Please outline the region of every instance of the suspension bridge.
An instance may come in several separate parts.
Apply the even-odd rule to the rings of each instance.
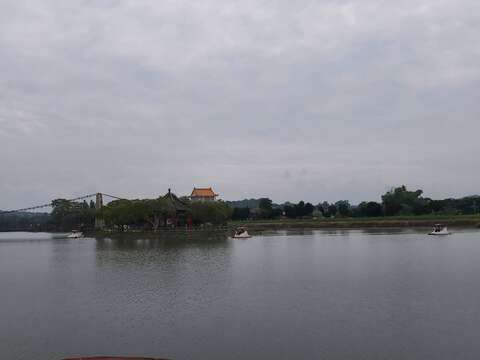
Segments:
[[[98,210],[103,207],[103,201],[104,197],[109,198],[115,200],[127,200],[127,199],[112,195],[104,193],[95,193],[93,194],[89,194],[69,199],[57,199],[53,200],[49,203],[31,206],[18,209],[8,210],[4,211],[0,210],[0,215],[1,215],[30,212],[46,208],[53,208],[55,200],[64,200],[70,202],[77,202],[82,200],[86,200],[90,198],[95,198],[95,209]],[[104,219],[95,215],[95,228],[100,229],[104,227]]]
[[[90,194],[77,197],[70,199],[65,199],[66,201],[73,202],[84,200],[91,198],[95,198],[95,208],[100,209],[103,205],[103,198],[105,197],[110,198],[116,200],[127,200],[127,199],[116,196],[103,193],[93,193],[95,194]],[[49,203],[41,204],[23,208],[10,210],[6,210],[4,211],[0,210],[0,214],[11,214],[25,212],[29,212],[45,208],[53,207],[53,202],[56,200],[53,200]]]

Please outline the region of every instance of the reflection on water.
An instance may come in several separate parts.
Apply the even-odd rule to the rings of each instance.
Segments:
[[[231,240],[226,233],[172,233],[153,236],[124,235],[94,238],[73,239],[57,238],[49,234],[10,233],[0,235],[0,353],[4,359],[59,359],[66,356],[113,354],[162,356],[178,359],[340,359],[354,358],[377,359],[476,359],[480,351],[477,335],[480,328],[478,275],[480,271],[480,233],[476,230],[458,230],[450,237],[437,238],[426,235],[428,229],[377,229],[355,230],[336,229],[263,232],[248,240]]]
[[[204,247],[209,248],[217,246],[225,246],[229,237],[229,233],[223,232],[166,232],[158,235],[154,234],[149,236],[132,234],[117,234],[111,237],[105,236],[101,237],[97,237],[97,250],[133,249],[137,250],[148,249],[162,249],[166,250],[170,248]]]
[[[282,236],[305,235],[321,234],[331,236],[347,236],[353,234],[381,235],[408,234],[416,233],[417,234],[423,234],[432,230],[425,228],[393,228],[379,227],[377,228],[371,227],[369,228],[359,229],[337,228],[328,228],[319,230],[311,229],[299,229],[271,230],[267,230],[256,233],[265,236]]]
[[[18,241],[16,242],[23,241],[33,241],[50,240],[59,235],[55,235],[50,233],[43,233],[15,232],[0,232],[0,242],[9,242]]]

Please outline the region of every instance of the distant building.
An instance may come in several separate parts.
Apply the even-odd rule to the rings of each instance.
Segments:
[[[218,194],[215,193],[211,187],[207,188],[195,188],[195,186],[190,196],[191,200],[194,201],[215,201]]]

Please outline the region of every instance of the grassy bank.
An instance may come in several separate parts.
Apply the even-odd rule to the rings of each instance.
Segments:
[[[246,226],[250,232],[259,232],[273,230],[296,229],[351,229],[374,228],[394,228],[425,227],[430,228],[436,223],[443,223],[450,227],[480,227],[480,215],[435,216],[429,215],[422,216],[408,216],[386,217],[364,218],[338,218],[332,219],[328,218],[314,219],[287,219],[267,220],[245,221],[231,221],[225,226],[209,226],[199,227],[189,230],[184,227],[166,229],[162,228],[157,232],[137,230],[132,230],[124,232],[106,231],[93,231],[90,233],[103,237],[140,235],[145,236],[149,235],[153,237],[164,236],[167,234],[203,234],[230,233],[236,228],[240,226]]]
[[[386,227],[430,227],[437,223],[442,223],[452,227],[480,227],[480,215],[459,215],[455,216],[441,215],[437,216],[429,215],[422,216],[408,216],[386,217],[364,218],[336,218],[332,219],[328,218],[316,219],[288,219],[268,220],[246,221],[234,221],[229,223],[232,227],[241,226],[245,226],[252,230],[268,230],[296,228],[322,229],[323,228],[363,228]]]

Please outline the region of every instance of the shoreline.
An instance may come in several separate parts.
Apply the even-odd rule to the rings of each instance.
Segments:
[[[272,222],[263,222],[259,221],[243,222],[239,222],[232,225],[233,228],[237,226],[244,226],[251,230],[274,230],[297,229],[346,229],[383,228],[402,228],[425,227],[431,227],[436,223],[442,223],[449,227],[457,227],[480,228],[480,219],[417,219],[401,220],[393,219],[371,220],[360,220],[348,219],[346,220],[300,221]]]
[[[435,223],[441,223],[449,227],[480,228],[480,216],[476,216],[424,217],[368,218],[310,219],[291,219],[269,220],[233,221],[226,225],[220,226],[207,226],[188,229],[182,227],[176,228],[160,229],[156,232],[152,231],[138,230],[119,231],[101,230],[86,230],[84,234],[106,236],[121,234],[154,234],[177,233],[198,233],[221,232],[230,232],[241,226],[246,227],[249,231],[256,232],[294,229],[298,230],[305,229],[313,230],[330,229],[358,229],[381,228],[417,228],[421,227],[428,228],[432,227]],[[47,232],[45,231],[12,230],[4,232],[16,232],[20,231],[33,232]],[[63,233],[66,231],[46,231],[54,233]]]
[[[230,222],[228,225],[219,227],[209,227],[190,229],[181,228],[171,229],[161,229],[157,232],[149,231],[130,231],[120,232],[102,231],[92,232],[92,234],[107,236],[125,234],[136,234],[155,235],[180,233],[185,234],[232,232],[238,227],[245,227],[251,232],[275,231],[280,230],[306,230],[351,229],[396,228],[431,228],[436,223],[441,223],[453,228],[480,228],[480,217],[463,218],[457,218],[411,219],[354,219],[350,218],[346,219],[330,220],[292,220],[248,221]]]

